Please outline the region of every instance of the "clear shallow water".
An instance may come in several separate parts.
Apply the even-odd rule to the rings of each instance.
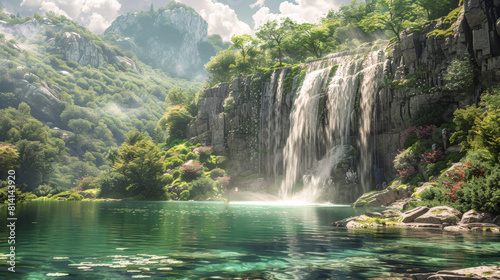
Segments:
[[[18,208],[18,218],[16,230],[17,255],[16,274],[7,273],[6,257],[2,255],[0,278],[5,279],[126,279],[144,277],[174,279],[366,279],[378,277],[401,277],[410,273],[460,268],[471,266],[500,264],[500,236],[441,233],[416,230],[351,231],[331,228],[330,223],[349,216],[363,214],[363,209],[352,209],[348,207],[303,205],[290,206],[280,205],[262,205],[247,203],[225,205],[221,203],[209,202],[34,202]],[[7,227],[0,227],[0,253],[7,254]],[[47,273],[63,273],[68,275],[60,277],[48,277]],[[6,209],[2,208],[1,219],[6,220]]]

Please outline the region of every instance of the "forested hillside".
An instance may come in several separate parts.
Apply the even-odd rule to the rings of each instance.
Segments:
[[[114,33],[99,37],[70,19],[49,13],[43,17],[35,13],[33,17],[21,18],[0,12],[0,137],[2,153],[1,178],[5,178],[9,169],[18,170],[18,181],[21,190],[39,195],[55,194],[63,190],[78,186],[83,179],[96,177],[103,171],[110,169],[113,162],[106,158],[125,141],[127,132],[136,130],[156,144],[164,143],[169,134],[158,123],[170,105],[181,103],[192,109],[189,113],[189,117],[196,115],[196,93],[202,88],[200,83],[169,77],[163,70],[153,68],[139,60],[134,54],[119,47],[116,43],[120,37]]]

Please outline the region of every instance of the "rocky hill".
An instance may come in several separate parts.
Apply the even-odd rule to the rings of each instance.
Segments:
[[[132,12],[118,17],[104,33],[114,33],[126,37],[118,40],[120,45],[136,54],[140,59],[147,62],[156,68],[160,68],[174,76],[200,80],[205,76],[203,66],[215,52],[207,40],[207,22],[191,8],[177,3],[173,3],[157,10],[151,11]]]

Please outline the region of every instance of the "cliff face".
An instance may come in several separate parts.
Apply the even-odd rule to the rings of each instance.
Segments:
[[[203,62],[200,56],[200,48],[207,43],[207,30],[208,26],[201,16],[182,7],[176,7],[178,8],[162,10],[154,13],[150,12],[145,12],[131,13],[118,17],[104,33],[113,32],[127,38],[119,42],[123,47],[135,53],[140,59],[151,63],[154,67],[158,67],[175,76],[192,78],[199,74],[203,74]]]
[[[278,177],[284,175],[281,186],[287,185],[287,177],[292,176],[291,181],[303,180],[312,182],[322,179],[321,186],[330,201],[343,203],[352,202],[354,198],[377,184],[390,181],[396,175],[392,165],[393,155],[400,147],[400,133],[417,119],[438,110],[445,121],[452,122],[454,110],[478,102],[485,82],[490,85],[500,85],[500,36],[499,31],[500,1],[466,0],[453,24],[448,25],[442,20],[428,24],[421,30],[408,30],[402,34],[401,42],[388,44],[387,51],[358,50],[354,53],[333,54],[320,61],[292,68],[288,67],[276,70],[271,73],[237,77],[229,84],[221,84],[214,88],[206,90],[205,95],[199,99],[197,120],[191,125],[189,134],[208,145],[213,145],[217,153],[227,155],[236,174],[249,170],[265,174],[269,181],[279,185]],[[468,87],[456,87],[458,77],[449,77],[459,67],[469,67],[477,70]],[[442,139],[436,139],[437,144],[442,144]],[[338,147],[344,147],[340,153]]]

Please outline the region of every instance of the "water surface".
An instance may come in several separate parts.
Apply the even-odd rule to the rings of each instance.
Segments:
[[[487,234],[461,234],[408,230],[352,231],[331,228],[331,222],[350,216],[362,214],[364,210],[338,206],[314,205],[296,205],[292,206],[267,204],[203,202],[35,202],[18,207],[18,218],[16,230],[17,255],[16,274],[7,273],[6,255],[8,246],[6,226],[0,229],[1,267],[0,278],[11,279],[112,279],[143,278],[188,279],[366,279],[378,277],[400,277],[413,273],[500,263],[500,237]],[[6,221],[6,215],[2,212],[0,218]],[[52,277],[53,273],[61,273],[59,277]]]

